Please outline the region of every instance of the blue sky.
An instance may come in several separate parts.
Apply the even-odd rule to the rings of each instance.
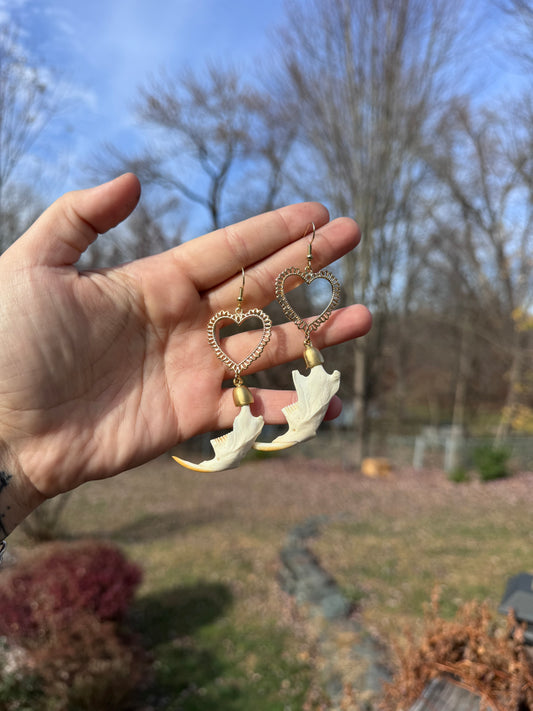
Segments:
[[[283,18],[284,0],[106,0],[0,0],[0,20],[13,16],[22,29],[21,41],[29,51],[32,62],[53,68],[66,108],[49,127],[30,166],[32,183],[41,175],[37,190],[48,203],[67,190],[90,185],[95,181],[88,167],[94,164],[94,155],[105,142],[126,150],[132,147],[139,135],[135,130],[132,107],[139,87],[162,68],[177,70],[182,66],[202,67],[208,59],[233,62],[245,70],[259,60],[268,60],[272,35]],[[505,72],[504,66],[493,50],[495,38],[503,38],[502,18],[486,10],[493,5],[487,0],[469,0],[468,9],[485,19],[478,61],[483,71],[480,81],[490,90],[501,91],[501,84],[508,85],[517,80]]]
[[[83,163],[104,141],[123,146],[133,139],[131,110],[138,86],[164,67],[197,66],[212,58],[229,60],[244,68],[265,53],[270,34],[283,16],[283,0],[260,2],[242,0],[0,0],[0,18],[14,16],[23,30],[21,40],[35,61],[52,67],[60,80],[67,109],[49,128],[48,148],[57,139],[63,149],[46,176],[47,199],[51,200],[65,190],[80,186],[84,182]]]

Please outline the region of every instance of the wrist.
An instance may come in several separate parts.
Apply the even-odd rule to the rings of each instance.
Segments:
[[[45,500],[44,496],[35,488],[22,469],[16,456],[10,447],[4,441],[0,439],[0,540],[5,538],[36,508]]]

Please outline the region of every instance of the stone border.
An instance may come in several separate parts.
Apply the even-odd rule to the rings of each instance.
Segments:
[[[291,529],[280,553],[281,565],[279,575],[281,588],[293,597],[299,606],[303,606],[309,614],[312,629],[316,637],[318,656],[326,693],[330,696],[334,709],[359,709],[373,710],[382,695],[383,683],[390,680],[390,673],[386,666],[384,649],[353,616],[353,608],[333,577],[322,568],[318,559],[308,547],[308,540],[319,536],[323,526],[344,517],[316,516]],[[355,705],[347,706],[351,699]]]

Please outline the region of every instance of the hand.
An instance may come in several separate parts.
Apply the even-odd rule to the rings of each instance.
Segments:
[[[206,342],[206,325],[212,314],[223,308],[233,311],[241,280],[241,266],[246,268],[245,306],[261,307],[273,300],[275,275],[288,266],[304,262],[308,237],[301,237],[306,225],[313,221],[320,232],[313,245],[313,266],[316,271],[351,250],[360,241],[356,223],[345,218],[329,222],[326,209],[317,203],[299,204],[261,215],[183,244],[164,253],[110,269],[82,272],[74,265],[96,237],[122,221],[135,207],[141,190],[135,176],[128,174],[96,188],[66,194],[50,207],[25,234],[0,257],[0,439],[6,443],[25,476],[41,497],[50,497],[74,488],[85,481],[111,476],[163,453],[176,443],[203,431],[229,427],[236,413],[231,391],[221,389],[222,380],[231,376]],[[333,345],[365,333],[370,327],[370,316],[362,305],[339,309],[315,336],[317,347]],[[247,372],[267,368],[301,356],[302,336],[292,323],[276,326],[264,354]],[[267,423],[283,422],[281,409],[295,398],[293,393],[257,389],[254,414],[262,413]],[[242,333],[232,337],[242,343],[255,340],[252,334]]]

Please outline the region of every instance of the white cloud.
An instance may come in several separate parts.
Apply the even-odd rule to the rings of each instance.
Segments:
[[[69,98],[63,122],[56,123],[54,140],[61,140],[65,153],[70,154],[73,165],[86,163],[89,155],[104,142],[126,143],[132,140],[132,106],[139,87],[162,68],[178,69],[183,65],[199,66],[207,59],[255,58],[255,53],[266,35],[267,28],[279,15],[282,0],[275,0],[259,5],[248,0],[102,0],[0,0],[0,13],[15,12],[24,28],[24,38],[35,60],[52,67],[56,74],[55,82],[58,93]],[[58,154],[54,141],[54,155]]]

